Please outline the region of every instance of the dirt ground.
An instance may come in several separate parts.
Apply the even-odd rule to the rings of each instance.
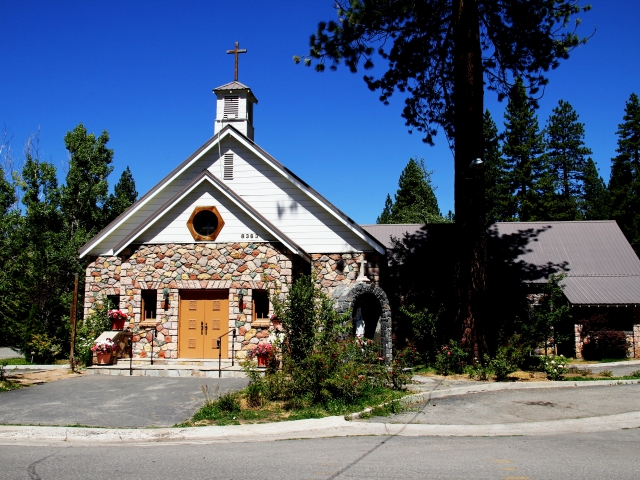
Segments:
[[[37,385],[68,378],[75,377],[79,377],[84,375],[87,373],[75,373],[68,369],[62,369],[58,370],[50,370],[28,373],[30,372],[25,372],[14,374],[9,373],[7,376],[8,379],[24,386]]]

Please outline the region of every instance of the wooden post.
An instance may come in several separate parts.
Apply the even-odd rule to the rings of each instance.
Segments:
[[[74,291],[72,299],[70,312],[71,332],[71,341],[70,362],[72,370],[75,371],[75,342],[76,330],[77,308],[77,303],[79,282],[79,278],[78,273],[74,273]]]

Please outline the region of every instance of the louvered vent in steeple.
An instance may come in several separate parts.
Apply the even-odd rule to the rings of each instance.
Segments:
[[[238,118],[239,114],[239,96],[224,96],[224,119],[233,119]]]
[[[234,176],[233,167],[233,158],[234,154],[231,152],[224,154],[223,177],[224,180],[233,180],[233,174]]]

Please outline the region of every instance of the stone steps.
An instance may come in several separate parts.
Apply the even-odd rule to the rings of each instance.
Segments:
[[[129,359],[120,359],[116,365],[95,365],[87,368],[87,374],[138,376],[177,377],[220,378],[246,378],[246,374],[236,360],[233,365],[231,359],[222,359],[219,367],[218,360],[208,359],[155,359],[152,366],[149,360],[134,359],[130,370]]]

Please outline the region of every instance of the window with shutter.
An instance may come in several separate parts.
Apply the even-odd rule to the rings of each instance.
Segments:
[[[225,96],[224,99],[224,119],[238,118],[239,112],[239,96]]]
[[[233,180],[233,155],[235,155],[231,152],[224,154],[224,168],[223,179],[226,180]]]

